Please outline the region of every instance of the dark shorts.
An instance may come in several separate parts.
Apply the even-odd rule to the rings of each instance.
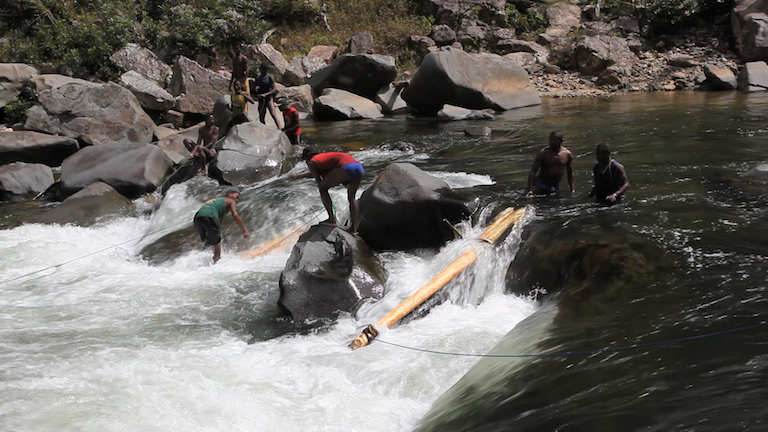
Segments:
[[[286,134],[290,141],[292,145],[299,145],[301,141],[300,135]]]
[[[198,232],[202,241],[210,245],[215,246],[221,242],[221,237],[218,224],[210,217],[194,217],[194,225]]]
[[[538,195],[547,194],[559,194],[560,192],[559,185],[553,186],[548,185],[537,175],[534,179],[533,190],[534,194]]]
[[[364,171],[363,166],[359,163],[351,163],[341,166],[349,176],[349,180],[345,183],[353,182],[354,181],[363,175]]]

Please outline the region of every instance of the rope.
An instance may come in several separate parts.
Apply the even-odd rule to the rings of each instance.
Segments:
[[[463,353],[439,351],[419,348],[403,345],[379,339],[373,339],[373,342],[379,342],[388,345],[404,349],[432,354],[468,357],[512,358],[562,357],[576,355],[586,355],[607,352],[612,352],[650,347],[676,343],[718,336],[763,327],[768,325],[768,323],[763,323],[717,332],[663,341],[641,344],[636,344],[625,346],[592,350],[560,352],[553,353],[531,354],[485,354]]]

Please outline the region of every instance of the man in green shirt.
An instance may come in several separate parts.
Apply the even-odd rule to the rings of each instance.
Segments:
[[[213,263],[215,264],[220,258],[221,252],[221,237],[219,228],[221,221],[228,211],[232,213],[233,218],[238,226],[241,230],[244,238],[248,238],[249,234],[246,230],[236,210],[236,204],[239,199],[240,194],[238,189],[234,188],[229,188],[225,193],[225,197],[212,199],[202,206],[195,215],[194,220],[194,224],[199,234],[202,241],[214,247]]]

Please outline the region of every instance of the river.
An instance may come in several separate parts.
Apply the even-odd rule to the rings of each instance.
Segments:
[[[109,220],[91,227],[20,225],[26,216],[42,210],[40,206],[0,204],[0,410],[0,431],[410,431],[414,429],[492,431],[693,431],[762,430],[767,420],[768,345],[764,327],[711,337],[617,352],[527,360],[493,359],[518,364],[509,383],[513,395],[482,395],[482,405],[453,405],[437,400],[470,370],[482,369],[488,359],[430,354],[380,343],[352,352],[345,346],[367,325],[377,320],[469,247],[471,240],[456,240],[439,251],[379,254],[389,274],[384,298],[330,323],[291,323],[277,309],[278,279],[290,250],[252,260],[238,254],[318,214],[323,208],[311,181],[289,182],[285,176],[244,187],[238,208],[252,236],[244,241],[228,216],[223,259],[211,267],[211,251],[194,245],[155,265],[141,258],[138,251],[168,232],[187,228],[206,191],[216,186],[202,179],[173,187],[155,212]],[[764,198],[743,193],[735,181],[737,175],[768,159],[768,94],[669,92],[604,99],[545,99],[542,105],[503,113],[487,125],[493,129],[492,138],[467,138],[462,132],[467,123],[439,123],[423,120],[304,123],[305,140],[325,150],[349,150],[367,167],[362,191],[389,162],[411,162],[458,188],[468,188],[482,197],[483,213],[457,227],[467,239],[478,236],[494,209],[526,206],[529,214],[498,250],[481,253],[477,267],[454,282],[451,299],[424,317],[383,332],[380,339],[413,347],[461,353],[487,353],[508,334],[503,352],[576,351],[672,340],[759,324],[765,319],[768,260],[768,207]],[[660,248],[671,267],[654,284],[638,286],[588,313],[557,319],[561,305],[505,293],[505,273],[523,238],[534,231],[555,242],[575,232],[600,235],[615,231],[643,237]],[[578,195],[552,199],[524,198],[528,171],[535,155],[554,128],[565,131],[565,144],[573,153]],[[626,204],[609,208],[597,206],[588,200],[595,143],[609,141],[615,158],[625,165],[632,186]],[[332,192],[341,214],[347,210],[343,190]],[[140,208],[151,208],[144,198],[136,200]]]

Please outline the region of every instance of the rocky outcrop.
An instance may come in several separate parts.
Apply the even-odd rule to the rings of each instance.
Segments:
[[[713,90],[734,90],[738,87],[736,76],[730,69],[718,67],[710,65],[705,65],[703,69],[706,77],[706,82]]]
[[[0,63],[0,108],[5,107],[10,100],[19,95],[22,89],[32,77],[38,75],[38,71],[33,67],[25,64],[7,63]]]
[[[286,58],[270,44],[266,43],[256,45],[249,45],[244,47],[244,54],[250,59],[258,62],[260,67],[261,64],[267,65],[268,71],[277,82],[283,83],[285,74],[290,65]]]
[[[320,95],[327,88],[332,88],[345,90],[370,99],[374,98],[379,89],[386,86],[394,80],[397,74],[394,58],[390,56],[362,54],[358,55],[342,55],[335,59],[331,64],[312,75],[307,82],[311,85],[315,94]]]
[[[402,98],[401,95],[403,87],[390,85],[379,90],[374,101],[381,107],[383,113],[390,114],[401,114],[410,112],[410,109]]]
[[[286,97],[290,106],[304,113],[312,113],[314,100],[312,94],[312,90],[310,85],[306,84],[305,85],[288,87],[280,90],[278,94],[279,97]]]
[[[110,186],[102,182],[96,182],[64,200],[61,204],[41,215],[35,215],[30,222],[40,223],[76,224],[82,226],[88,226],[109,217],[126,217],[133,214],[133,203]]]
[[[189,156],[190,150],[185,147],[183,143],[184,139],[188,139],[197,142],[200,125],[198,125],[182,130],[178,130],[159,140],[156,144],[159,148],[163,149],[175,164],[179,161],[179,157],[183,159]]]
[[[768,65],[762,61],[757,62],[750,62],[745,65],[744,66],[739,75],[738,81],[740,90],[746,93],[755,92],[762,92],[768,90]]]
[[[278,303],[296,321],[333,318],[341,312],[354,313],[361,303],[367,300],[377,300],[383,297],[383,282],[387,279],[383,269],[366,245],[344,230],[324,225],[315,225],[300,237],[293,249],[280,278],[280,297]]]
[[[478,20],[467,18],[463,18],[457,32],[457,39],[464,47],[480,47],[483,42],[491,38],[492,30],[488,24]]]
[[[60,136],[51,135],[28,131],[0,132],[0,165],[16,162],[40,163],[52,166],[60,166],[62,161],[79,150],[79,145],[76,139]]]
[[[209,175],[223,183],[230,184],[242,184],[251,183],[275,176],[280,174],[285,159],[290,153],[292,148],[287,136],[277,129],[268,127],[258,122],[247,122],[233,127],[221,143],[215,159],[209,165]]]
[[[100,84],[84,80],[63,75],[53,74],[42,74],[34,77],[29,80],[28,85],[37,92],[39,93],[43,91],[57,88],[66,84],[75,83],[87,86],[99,86]]]
[[[765,60],[768,56],[768,38],[765,37],[768,32],[768,1],[762,0],[740,0],[732,11],[731,20],[736,47],[743,61],[752,61]]]
[[[483,54],[469,54],[459,50],[448,48],[443,51],[431,53],[425,57],[409,85],[402,93],[403,99],[413,108],[425,115],[434,115],[446,104],[472,109],[484,109],[489,108],[499,111],[539,104],[540,98],[530,82],[527,72],[518,64],[497,55]]]
[[[299,86],[305,84],[306,80],[316,72],[327,66],[325,60],[315,57],[306,57],[302,56],[293,58],[286,69],[281,82],[285,85],[290,86]]]
[[[120,84],[131,91],[143,107],[150,110],[163,111],[167,111],[175,106],[176,101],[172,95],[164,90],[154,82],[147,79],[137,72],[133,71],[128,71],[120,77]]]
[[[418,248],[432,248],[439,247],[455,237],[453,231],[442,219],[446,219],[453,224],[469,217],[477,208],[477,202],[473,197],[459,194],[451,191],[447,183],[426,173],[411,163],[396,163],[388,166],[379,174],[372,186],[365,191],[359,201],[359,234],[373,250],[406,250]]]
[[[114,83],[99,85],[71,83],[59,87],[38,92],[38,104],[27,110],[26,129],[67,136],[76,139],[84,135],[104,138],[115,141],[126,141],[146,143],[151,142],[155,125],[149,116],[144,112],[135,96],[128,90]]]
[[[211,112],[217,99],[222,95],[229,92],[229,79],[219,74],[205,68],[196,62],[181,55],[173,65],[173,75],[169,89],[170,93],[178,98],[177,110],[184,112],[206,114]]]
[[[6,165],[0,166],[0,201],[19,201],[33,197],[49,188],[54,183],[53,172],[49,166],[41,164],[30,164],[22,162],[17,162]]]
[[[373,39],[372,34],[364,32],[352,36],[349,41],[345,52],[355,55],[362,54],[374,54]]]
[[[323,91],[321,96],[316,99],[313,106],[314,118],[321,121],[326,120],[334,121],[341,120],[368,119],[373,119],[383,117],[380,107],[370,100],[352,93],[342,90],[328,88]]]
[[[450,45],[456,41],[457,41],[457,36],[455,31],[449,26],[445,24],[441,24],[434,27],[430,32],[429,36],[434,42],[437,46],[441,46]]]
[[[117,143],[86,147],[68,158],[62,163],[60,189],[62,194],[67,197],[96,182],[103,182],[109,185],[123,195],[131,199],[155,190],[169,173],[172,167],[172,162],[160,148],[154,145],[138,143]]]
[[[611,36],[600,35],[592,37],[587,36],[580,38],[576,45],[575,55],[579,70],[581,73],[593,75],[599,74],[611,66],[630,67],[637,61],[637,57],[629,48],[625,39]]]
[[[129,43],[109,57],[119,67],[126,72],[134,71],[146,79],[151,81],[163,87],[167,86],[173,72],[171,67],[161,60],[151,51],[134,43]]]
[[[331,62],[335,54],[337,49],[335,46],[323,45],[319,45],[312,47],[306,57],[313,57],[322,59],[326,64]]]

